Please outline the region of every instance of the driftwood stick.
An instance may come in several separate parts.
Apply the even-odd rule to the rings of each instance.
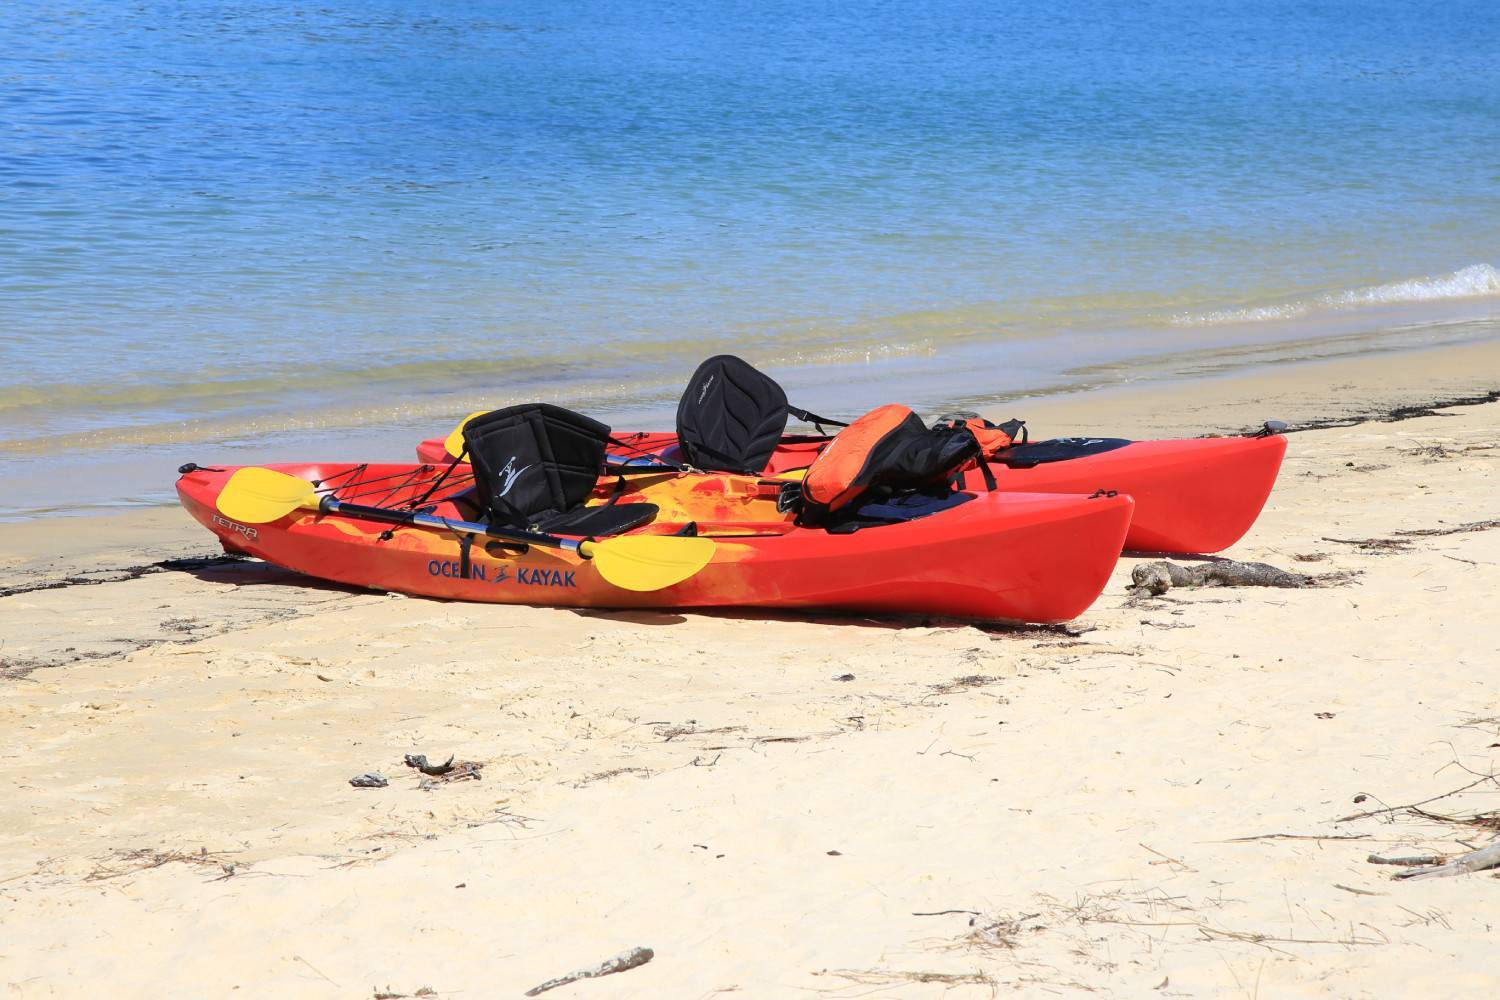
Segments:
[[[1396,873],[1393,877],[1397,879],[1418,879],[1436,877],[1444,877],[1481,871],[1500,866],[1500,841],[1485,848],[1468,853],[1439,866],[1412,870]]]
[[[1367,858],[1367,862],[1373,864],[1403,866],[1410,867],[1435,865],[1443,863],[1441,857],[1437,855],[1429,855],[1385,858],[1371,853]]]
[[[524,996],[533,997],[555,988],[583,979],[600,977],[629,970],[645,964],[654,958],[654,951],[648,947],[636,947],[613,957],[592,968],[579,970],[563,976],[546,981],[525,992]]]
[[[1159,596],[1173,587],[1240,587],[1251,586],[1289,588],[1303,588],[1315,585],[1318,578],[1289,572],[1264,563],[1251,563],[1226,560],[1199,564],[1189,567],[1166,561],[1161,560],[1136,566],[1132,572],[1132,586],[1128,589],[1133,596]]]

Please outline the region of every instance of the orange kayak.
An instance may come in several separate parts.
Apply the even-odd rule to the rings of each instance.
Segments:
[[[714,540],[713,557],[693,577],[651,593],[625,590],[608,583],[578,551],[470,537],[466,559],[460,533],[436,528],[393,525],[305,508],[266,524],[244,524],[222,515],[215,502],[235,468],[188,468],[176,485],[184,509],[219,538],[225,547],[323,580],[442,599],[575,607],[742,608],[822,609],[883,614],[928,614],[972,619],[1042,622],[1066,621],[1087,609],[1104,588],[1124,542],[1134,504],[1128,495],[1077,496],[1036,493],[963,492],[957,503],[918,519],[838,533],[796,525],[776,504],[778,482],[725,474],[655,475],[603,480],[590,503],[649,502],[660,508],[656,519],[628,534],[675,534],[690,530]],[[466,466],[451,473],[448,500],[418,501],[440,469],[432,465],[306,463],[269,467],[314,484],[328,498],[402,510],[416,503],[433,516],[462,519],[473,516],[462,492]]]

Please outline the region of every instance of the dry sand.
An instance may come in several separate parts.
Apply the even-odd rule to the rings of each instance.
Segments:
[[[1141,604],[1126,600],[1132,557],[1081,624],[1090,631],[746,615],[603,613],[439,603],[323,587],[261,564],[213,559],[210,539],[176,510],[0,527],[0,968],[6,996],[310,996],[507,996],[640,945],[655,949],[654,961],[618,975],[566,985],[548,997],[1049,996],[1480,996],[1500,991],[1500,884],[1490,873],[1400,883],[1366,857],[1457,853],[1494,839],[1500,791],[1491,774],[1500,742],[1495,601],[1500,587],[1499,402],[1294,434],[1282,479],[1258,528],[1228,555],[1353,581],[1309,590],[1180,589]],[[1266,417],[1354,419],[1423,401],[1482,395],[1500,386],[1500,348],[1486,346],[1205,381],[1025,407],[1038,431],[1168,432],[1248,425]],[[482,778],[421,788],[406,753],[483,762]],[[379,770],[390,787],[352,789],[349,777]]]

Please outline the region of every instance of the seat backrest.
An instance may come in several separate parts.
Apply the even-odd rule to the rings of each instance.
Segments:
[[[470,419],[463,428],[463,436],[475,479],[476,492],[490,522],[522,528],[579,506],[588,498],[603,470],[609,427],[590,418],[550,403],[533,403],[508,407]]]
[[[719,355],[706,360],[693,375],[680,401],[677,416],[679,446],[686,463],[700,469],[757,475],[765,469],[786,427],[789,401],[779,384],[735,355]]]

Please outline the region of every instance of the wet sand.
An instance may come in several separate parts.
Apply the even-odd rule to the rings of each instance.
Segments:
[[[1036,433],[1166,434],[1240,430],[1276,416],[1298,424],[1281,480],[1259,525],[1227,555],[1331,579],[1311,589],[1175,589],[1150,601],[1129,598],[1131,555],[1092,610],[1068,630],[792,616],[617,613],[448,604],[322,586],[260,563],[217,558],[213,541],[177,510],[0,525],[0,727],[0,979],[10,996],[283,995],[510,995],[641,945],[655,950],[648,964],[548,996],[1053,996],[1088,990],[1131,996],[1483,996],[1498,982],[1490,873],[1400,883],[1366,858],[1460,853],[1493,840],[1500,787],[1490,779],[1500,738],[1492,601],[1500,586],[1500,347],[1482,345],[1019,404]],[[480,780],[426,782],[403,755],[481,762]],[[375,770],[389,787],[357,790],[348,779]]]

